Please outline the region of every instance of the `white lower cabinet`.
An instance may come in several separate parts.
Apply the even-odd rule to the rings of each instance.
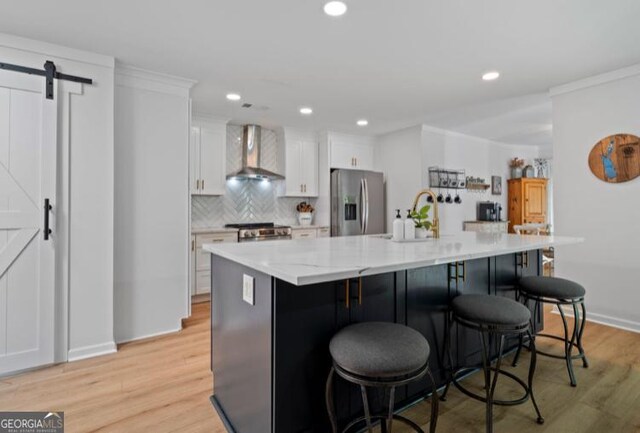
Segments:
[[[317,237],[317,229],[313,228],[309,228],[311,229],[293,229],[292,232],[292,239],[312,239]]]
[[[319,238],[330,237],[330,227],[321,227],[317,229],[317,237]]]
[[[216,243],[237,243],[237,232],[215,232],[213,233],[203,233],[192,236],[193,244],[191,271],[192,273],[192,295],[198,295],[210,293],[211,289],[210,285],[211,281],[210,266],[210,254],[204,251],[201,247],[205,244]]]
[[[330,237],[330,227],[312,227],[308,228],[304,227],[293,227],[292,230],[292,239],[311,239],[325,237]]]

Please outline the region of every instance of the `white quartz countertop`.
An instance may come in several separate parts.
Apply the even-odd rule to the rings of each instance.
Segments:
[[[454,235],[443,234],[439,240],[431,239],[421,242],[399,243],[377,236],[358,236],[289,240],[251,243],[207,244],[203,245],[203,250],[296,285],[304,285],[409,269],[544,248],[553,246],[574,244],[584,242],[582,238],[554,236],[543,236],[462,232]]]

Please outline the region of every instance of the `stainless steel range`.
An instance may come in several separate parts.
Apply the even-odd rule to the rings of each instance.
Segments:
[[[240,224],[228,224],[224,227],[238,229],[238,242],[259,241],[286,239],[291,239],[292,235],[292,227],[276,225],[273,223],[244,223]]]

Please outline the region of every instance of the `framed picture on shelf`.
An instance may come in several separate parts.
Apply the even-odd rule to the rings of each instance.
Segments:
[[[501,176],[492,176],[491,180],[492,195],[501,195],[502,193],[502,180]]]

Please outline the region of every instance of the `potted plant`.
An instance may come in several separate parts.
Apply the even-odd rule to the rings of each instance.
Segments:
[[[296,207],[298,214],[298,221],[301,226],[310,226],[312,222],[313,216],[314,208],[311,204],[304,202],[300,202]]]
[[[511,178],[514,179],[521,178],[522,176],[522,168],[525,164],[525,160],[517,158],[513,158],[510,162],[509,164],[511,168]]]
[[[425,205],[417,211],[412,211],[410,216],[413,220],[415,224],[415,233],[417,239],[426,239],[428,232],[432,226],[431,222],[427,220],[428,216],[428,213],[430,209],[430,205]]]

